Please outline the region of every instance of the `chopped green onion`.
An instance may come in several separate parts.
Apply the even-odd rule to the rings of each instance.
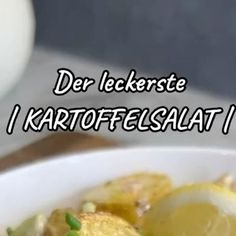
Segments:
[[[71,214],[70,213],[66,213],[65,218],[67,224],[69,225],[71,230],[75,230],[79,231],[81,228],[81,222],[75,217]]]
[[[14,235],[13,234],[13,229],[10,227],[8,227],[6,231],[7,231],[7,235],[10,236]]]
[[[74,231],[73,230],[69,231],[66,235],[67,236],[78,236],[78,235],[77,231]]]

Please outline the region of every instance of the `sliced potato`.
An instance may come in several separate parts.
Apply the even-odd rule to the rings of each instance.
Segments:
[[[65,217],[66,213],[70,213],[76,216],[78,215],[78,212],[75,211],[71,209],[66,209],[64,210],[57,210],[53,211],[49,218],[45,228],[44,236],[58,236],[63,235],[65,236],[66,234],[70,229],[68,225],[66,224]]]
[[[119,236],[139,236],[136,230],[124,220],[116,216],[114,216],[108,213],[85,213],[79,214],[69,210],[69,212],[73,214],[81,223],[81,228],[78,232],[79,236]],[[44,235],[45,236],[65,236],[70,230],[68,226],[65,221],[65,215],[68,210],[55,210],[49,218]]]
[[[91,202],[95,204],[97,212],[102,211],[111,213],[121,217],[129,222],[133,225],[140,227],[142,220],[142,216],[151,206],[155,202],[156,202],[172,190],[172,185],[171,181],[169,177],[165,175],[153,173],[136,173],[138,174],[131,175],[114,180],[109,182],[104,185],[93,188],[89,190],[82,195],[82,203],[81,210],[86,202]]]

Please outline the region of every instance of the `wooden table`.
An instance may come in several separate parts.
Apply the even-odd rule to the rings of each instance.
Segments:
[[[25,164],[39,161],[47,159],[56,155],[75,152],[81,152],[90,150],[110,148],[118,146],[115,141],[106,139],[98,136],[94,136],[78,133],[57,133],[47,137],[20,150],[10,154],[4,157],[0,158],[0,172]]]

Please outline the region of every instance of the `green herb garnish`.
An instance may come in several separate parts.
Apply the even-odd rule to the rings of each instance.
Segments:
[[[75,217],[71,214],[70,213],[66,213],[65,216],[66,223],[68,224],[72,232],[73,231],[79,231],[81,228],[81,222]]]
[[[6,229],[7,233],[8,236],[12,236],[13,234],[13,229],[10,227],[9,227]]]

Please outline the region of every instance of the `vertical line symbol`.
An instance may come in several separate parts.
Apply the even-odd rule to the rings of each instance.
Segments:
[[[235,113],[236,111],[236,105],[232,104],[229,109],[223,125],[223,129],[222,130],[223,134],[226,134],[224,135],[228,134],[230,127],[231,124]]]
[[[7,127],[6,131],[9,135],[13,133],[13,131],[15,124],[16,120],[21,109],[21,106],[18,104],[15,105],[10,117]]]

